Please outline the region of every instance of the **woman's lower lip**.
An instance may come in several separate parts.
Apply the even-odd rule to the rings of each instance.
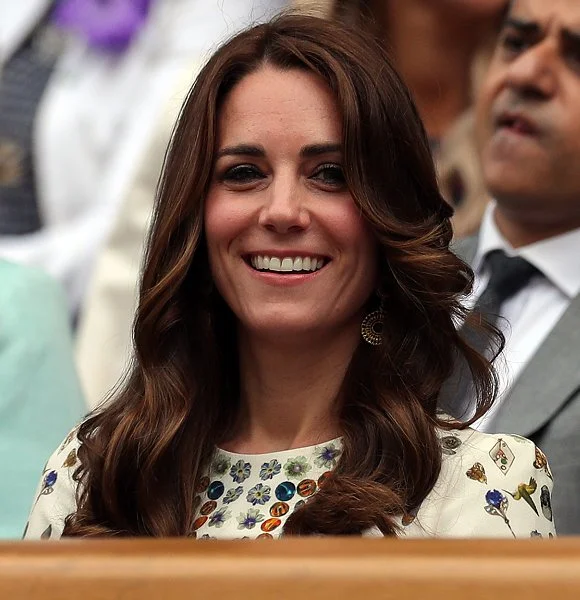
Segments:
[[[319,273],[325,269],[327,265],[316,271],[312,272],[296,273],[286,272],[264,271],[255,269],[246,263],[244,263],[254,276],[266,284],[280,286],[288,286],[299,285],[309,281],[318,276]]]

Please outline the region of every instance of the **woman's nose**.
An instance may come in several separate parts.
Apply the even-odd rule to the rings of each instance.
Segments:
[[[307,229],[310,224],[310,214],[306,206],[305,199],[306,192],[301,186],[299,181],[285,177],[273,182],[265,195],[265,200],[259,216],[259,224],[269,230],[278,233],[298,232]]]

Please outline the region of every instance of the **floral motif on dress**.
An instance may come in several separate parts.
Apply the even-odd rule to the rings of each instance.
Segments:
[[[241,486],[236,487],[238,488],[232,488],[228,490],[223,500],[224,504],[229,504],[233,502],[239,498],[241,496],[243,492],[243,487]]]
[[[260,479],[267,480],[271,479],[275,476],[280,473],[281,469],[281,464],[275,459],[268,462],[263,463],[260,471]]]
[[[231,515],[231,511],[226,508],[227,507],[223,507],[213,513],[209,518],[208,525],[210,527],[214,527],[221,528],[225,522],[229,519]]]
[[[314,463],[317,467],[329,469],[335,468],[342,450],[333,443],[331,443],[315,448],[315,454]]]
[[[265,517],[257,508],[250,508],[244,513],[240,513],[237,518],[238,522],[238,529],[253,529],[256,525],[258,523],[263,521]]]
[[[231,460],[223,455],[218,455],[214,461],[211,468],[212,474],[219,475],[223,475],[227,473],[230,469],[231,465]]]
[[[264,505],[270,500],[271,496],[271,488],[260,483],[259,483],[249,490],[246,498],[248,502],[255,506],[257,504]]]
[[[312,467],[304,456],[299,456],[288,460],[287,461],[284,466],[284,471],[286,475],[289,479],[302,479],[306,473],[310,471]]]
[[[440,443],[443,454],[450,455],[454,455],[457,453],[457,449],[461,446],[462,442],[457,435],[448,435],[441,438]]]
[[[240,459],[231,467],[230,471],[230,475],[235,483],[241,483],[247,479],[250,475],[251,471],[251,464]]]

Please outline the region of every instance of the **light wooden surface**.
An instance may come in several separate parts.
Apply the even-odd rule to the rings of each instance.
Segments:
[[[580,600],[580,539],[475,541],[352,539],[317,538],[227,542],[175,540],[20,542],[0,544],[0,599],[21,600],[170,600],[198,598],[233,600],[298,600],[305,599],[344,600],[406,599],[413,600],[438,599]]]

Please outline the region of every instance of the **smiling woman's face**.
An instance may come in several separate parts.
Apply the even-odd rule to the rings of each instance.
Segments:
[[[362,317],[361,310],[377,283],[377,253],[374,238],[354,202],[343,178],[341,145],[342,133],[339,111],[331,92],[315,75],[298,70],[282,70],[266,66],[242,79],[226,98],[219,116],[217,149],[213,175],[205,206],[205,228],[211,269],[216,286],[247,332],[276,339],[280,336],[331,335],[348,329],[357,330]]]

